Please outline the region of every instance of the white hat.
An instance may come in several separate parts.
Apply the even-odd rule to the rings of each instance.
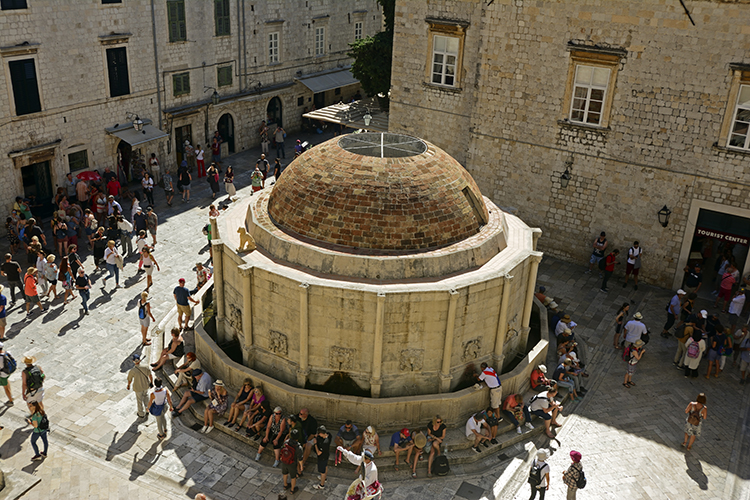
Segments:
[[[678,289],[676,293],[679,295],[686,295],[686,292],[682,289]]]
[[[538,367],[541,372],[545,374],[547,373],[547,369],[545,365],[541,364]]]
[[[641,313],[640,312],[636,312],[635,316],[634,314],[634,319],[639,320],[643,319],[643,317]]]
[[[537,451],[537,459],[538,459],[542,461],[546,461],[548,459],[549,455],[546,449],[541,449]]]
[[[706,310],[701,310],[700,313],[701,317],[705,319],[707,318],[708,314]]]

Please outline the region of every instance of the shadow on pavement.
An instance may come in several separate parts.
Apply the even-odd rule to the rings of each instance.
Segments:
[[[29,425],[28,427],[20,428],[14,430],[10,438],[5,441],[0,447],[0,455],[4,459],[10,458],[21,451],[21,445],[25,440],[29,438],[32,429]]]
[[[143,344],[141,344],[136,348],[128,355],[126,357],[121,363],[120,368],[120,373],[125,373],[135,366],[134,361],[133,363],[132,356],[135,354],[143,355],[142,350],[143,352]]]
[[[158,441],[155,441],[148,451],[138,460],[138,452],[135,453],[133,457],[133,462],[129,479],[131,481],[135,481],[141,476],[148,472],[148,471],[158,460],[162,454],[162,452],[157,453]]]
[[[83,309],[80,309],[78,318],[70,322],[62,328],[60,330],[58,334],[60,337],[65,335],[69,332],[77,329],[80,327],[80,323],[84,316],[84,312]]]
[[[687,474],[691,479],[697,483],[701,490],[708,490],[708,479],[703,471],[699,460],[688,452],[685,455],[685,459],[687,467]]]
[[[131,424],[131,425],[125,433],[118,437],[119,431],[116,431],[108,448],[105,460],[110,462],[116,455],[127,452],[135,443],[138,436],[141,433],[138,427],[138,420],[137,420]]]

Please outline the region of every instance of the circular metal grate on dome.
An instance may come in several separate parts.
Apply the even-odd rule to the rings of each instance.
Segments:
[[[406,135],[390,133],[360,133],[358,134],[351,134],[344,136],[338,141],[338,145],[346,151],[355,154],[372,157],[387,158],[393,158],[415,156],[424,153],[427,149],[427,145],[420,139]]]

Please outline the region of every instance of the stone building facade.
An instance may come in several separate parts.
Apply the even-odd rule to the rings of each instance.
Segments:
[[[681,3],[578,0],[543,2],[520,0],[439,0],[428,2],[398,1],[396,11],[390,130],[421,136],[438,144],[466,166],[485,194],[501,207],[512,208],[528,223],[542,228],[541,251],[587,264],[594,238],[605,230],[611,246],[625,251],[638,239],[644,249],[642,279],[665,286],[681,286],[685,263],[704,259],[711,273],[718,252],[731,251],[740,270],[748,271],[748,240],[750,236],[750,146],[748,131],[750,108],[750,5],[745,1],[711,0]],[[672,212],[666,228],[660,223],[658,212],[665,206]]]
[[[321,106],[351,98],[359,87],[349,71],[348,43],[381,30],[383,16],[375,0],[206,0],[100,0],[84,2],[61,0],[16,0],[4,2],[0,14],[0,55],[4,67],[0,75],[0,91],[8,104],[0,106],[0,125],[4,139],[0,159],[0,205],[9,210],[16,196],[36,195],[42,202],[49,199],[71,171],[121,166],[122,174],[127,177],[133,163],[156,154],[162,169],[173,168],[183,159],[184,140],[202,145],[211,158],[207,142],[218,129],[224,138],[223,156],[259,144],[258,126],[266,118],[292,132],[301,126],[301,114],[315,104]],[[136,115],[145,125],[142,132],[132,129]],[[211,98],[214,92],[219,95],[217,105]]]

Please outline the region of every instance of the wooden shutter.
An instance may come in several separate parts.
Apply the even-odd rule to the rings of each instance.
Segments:
[[[107,56],[108,70],[110,89],[110,96],[115,97],[130,94],[126,47],[107,49]]]
[[[168,19],[169,42],[186,41],[186,23],[184,1],[180,0],[171,0],[167,2],[168,13],[167,11]]]
[[[39,96],[38,85],[35,69],[35,63],[33,59],[25,59],[27,60],[13,61],[9,62],[9,68],[11,75],[11,79],[17,116],[33,113],[41,111],[41,105]]]
[[[230,19],[229,0],[215,0],[215,36],[225,36],[231,34]]]

